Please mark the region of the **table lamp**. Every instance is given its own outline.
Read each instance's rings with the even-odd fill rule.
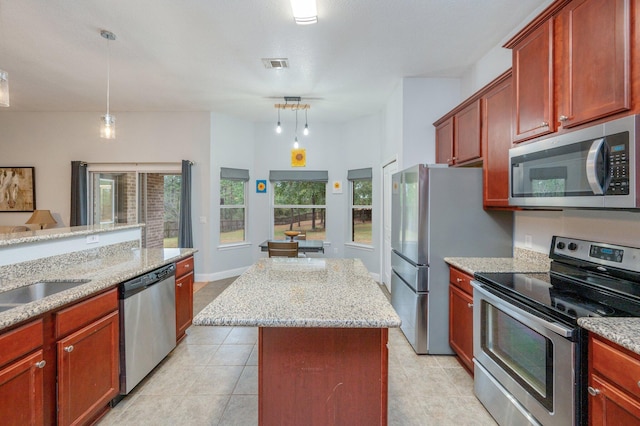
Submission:
[[[39,224],[42,230],[46,225],[53,224],[57,224],[56,220],[52,216],[50,210],[35,210],[32,215],[25,224]]]

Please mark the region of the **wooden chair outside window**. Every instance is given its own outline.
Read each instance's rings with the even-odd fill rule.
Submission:
[[[291,257],[298,258],[298,241],[288,242],[278,242],[268,241],[268,249],[269,257]]]

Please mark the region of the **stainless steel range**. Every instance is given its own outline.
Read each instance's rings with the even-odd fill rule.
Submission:
[[[577,318],[587,316],[598,317],[615,316],[640,317],[640,249],[611,244],[554,236],[550,248],[551,267],[549,273],[541,274],[506,273],[476,273],[474,282],[474,338],[475,394],[501,425],[519,424],[566,425],[587,424],[587,333],[577,325]]]

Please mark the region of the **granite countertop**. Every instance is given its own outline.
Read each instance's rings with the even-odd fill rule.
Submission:
[[[5,291],[24,286],[43,280],[74,280],[89,279],[88,283],[51,295],[37,301],[31,302],[0,313],[0,330],[24,321],[114,286],[121,282],[191,255],[198,250],[192,249],[138,249],[125,244],[56,256],[8,266],[0,267],[0,291]]]
[[[112,225],[102,225],[82,226],[28,231],[16,233],[0,234],[0,247],[18,244],[59,239],[75,236],[96,234],[120,230],[138,228],[145,226],[144,224],[120,224]]]
[[[606,318],[584,317],[578,319],[578,324],[582,327],[640,355],[640,318],[632,318],[612,317]]]
[[[381,328],[400,327],[401,320],[382,291],[359,259],[315,258],[263,258],[252,266],[194,318],[193,325],[204,325],[279,327],[371,328]]]
[[[471,275],[477,272],[516,272],[529,273],[548,272],[549,268],[548,264],[543,264],[521,259],[509,258],[480,258],[448,257],[444,259],[448,264],[464,271]]]

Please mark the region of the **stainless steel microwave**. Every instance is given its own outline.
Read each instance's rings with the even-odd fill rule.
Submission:
[[[515,147],[509,150],[510,169],[509,174],[509,204],[513,206],[559,208],[569,207],[580,208],[608,208],[631,209],[640,208],[640,201],[638,191],[639,185],[637,167],[640,162],[637,137],[640,137],[640,115],[633,115],[572,132]]]

